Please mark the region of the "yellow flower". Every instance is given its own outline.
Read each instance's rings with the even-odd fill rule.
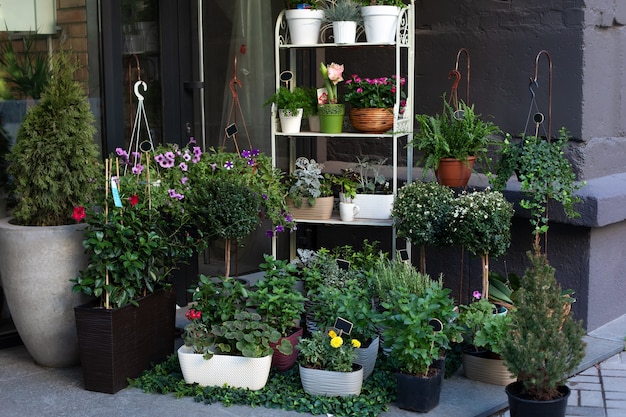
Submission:
[[[337,336],[334,337],[333,336],[330,342],[330,343],[333,348],[338,348],[343,345],[343,340],[341,337]]]
[[[360,348],[361,346],[361,342],[356,339],[352,339],[351,342],[353,347],[356,348]]]
[[[337,337],[337,335],[335,331],[334,330],[330,330],[328,333],[328,335],[329,335],[331,339]]]

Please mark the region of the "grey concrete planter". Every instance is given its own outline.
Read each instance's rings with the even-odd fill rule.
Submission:
[[[87,260],[82,243],[84,225],[52,226],[48,227],[21,226],[10,223],[11,218],[2,218],[0,222],[0,273],[7,302],[15,326],[27,350],[38,364],[49,367],[68,367],[80,364],[73,307],[89,301],[83,295],[72,293],[72,284],[69,280],[77,276],[80,270],[86,267]]]

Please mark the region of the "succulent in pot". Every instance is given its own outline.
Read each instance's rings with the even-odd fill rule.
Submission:
[[[356,0],[329,0],[323,9],[325,14],[325,20],[329,22],[333,22],[344,21],[342,22],[352,21],[357,23],[362,23],[362,17],[360,11],[361,4]]]

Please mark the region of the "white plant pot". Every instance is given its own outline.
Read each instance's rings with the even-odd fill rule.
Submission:
[[[369,346],[365,348],[361,348],[355,349],[356,355],[355,363],[363,366],[363,379],[368,378],[372,373],[374,369],[377,359],[378,352],[380,343],[380,339],[378,335],[374,340],[372,340]]]
[[[391,43],[395,42],[398,17],[401,9],[399,7],[386,5],[378,5],[376,6],[363,6],[361,10],[367,42],[378,43]]]
[[[361,391],[363,379],[363,369],[360,365],[358,370],[351,372],[339,372],[324,370],[307,368],[299,365],[299,369],[301,381],[304,391],[312,395],[331,396],[338,396],[359,395]]]
[[[290,9],[285,11],[285,14],[289,29],[291,44],[298,45],[317,44],[319,39],[321,25],[324,17],[324,10],[298,9]]]
[[[355,216],[356,219],[387,219],[391,218],[391,214],[394,198],[393,194],[357,194],[353,201],[353,203],[359,206],[360,210]]]
[[[271,367],[272,355],[259,358],[251,358],[239,356],[223,355],[214,355],[210,360],[205,360],[202,354],[193,353],[191,348],[184,345],[177,350],[180,366],[185,382],[189,384],[196,383],[202,386],[222,386],[226,384],[231,387],[255,390],[261,389],[266,385]]]
[[[357,23],[353,21],[332,21],[333,28],[333,32],[334,42],[338,44],[344,44],[355,43],[356,37],[356,33]]]
[[[303,109],[298,109],[296,114],[284,109],[279,109],[279,117],[281,125],[281,133],[296,133],[300,132]]]

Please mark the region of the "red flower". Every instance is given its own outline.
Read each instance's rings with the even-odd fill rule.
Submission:
[[[185,315],[188,320],[200,319],[202,314],[200,310],[190,309],[185,313]]]
[[[84,218],[85,220],[86,215],[84,206],[77,206],[79,207],[74,207],[72,216],[71,217],[77,222],[81,222]]]
[[[134,195],[128,198],[128,199],[132,207],[133,207],[138,204],[139,200],[139,199],[137,195]]]

